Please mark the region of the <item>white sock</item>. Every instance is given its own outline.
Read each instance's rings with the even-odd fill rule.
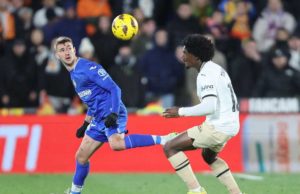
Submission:
[[[72,184],[71,191],[74,192],[81,192],[83,188],[83,186],[77,185],[76,186],[73,182]]]
[[[170,133],[170,134],[162,136],[152,135],[153,140],[155,143],[156,144],[165,145],[167,141],[168,141],[174,138],[177,134],[178,133]]]
[[[195,192],[199,192],[200,194],[201,188],[202,187],[197,187],[199,188],[191,189],[188,191]]]
[[[161,144],[161,137],[162,136],[152,135],[153,140],[155,143],[156,144]]]

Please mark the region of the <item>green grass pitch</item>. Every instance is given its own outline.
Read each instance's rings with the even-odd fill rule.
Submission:
[[[86,185],[82,194],[186,194],[186,187],[176,174],[90,174],[86,181]],[[69,187],[73,176],[69,174],[35,174],[31,175],[13,174],[2,174],[0,177],[0,194],[64,194],[64,190]],[[300,174],[256,174],[257,176],[261,176],[263,180],[253,180],[236,177],[237,180],[242,190],[248,194],[300,194]],[[206,188],[208,194],[227,194],[226,189],[218,182],[216,178],[211,175],[203,175],[197,174],[198,179],[202,185]]]

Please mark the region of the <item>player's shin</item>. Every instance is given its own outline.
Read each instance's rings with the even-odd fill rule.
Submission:
[[[80,194],[82,190],[84,183],[84,181],[87,176],[89,172],[89,162],[85,164],[80,164],[77,160],[76,162],[76,170],[73,179],[73,181],[71,189],[71,194]]]
[[[215,175],[222,184],[225,185],[230,193],[231,194],[240,194],[241,192],[236,182],[233,177],[231,172],[226,162],[220,158],[216,158],[218,159],[210,165]]]
[[[178,175],[185,183],[187,186],[189,190],[189,191],[198,192],[200,193],[201,189],[201,187],[192,169],[188,159],[186,155],[182,152],[179,152],[174,155],[168,158],[168,159]]]
[[[142,147],[149,146],[157,144],[154,139],[151,135],[147,135],[131,134],[133,135],[129,135],[124,138],[126,150],[127,149],[138,147]]]

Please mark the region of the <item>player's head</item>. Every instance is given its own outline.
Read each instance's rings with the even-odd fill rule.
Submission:
[[[55,54],[56,58],[61,61],[65,65],[70,67],[74,65],[76,61],[77,57],[76,58],[76,53],[72,40],[68,37],[63,36],[59,37],[54,40],[53,47]]]
[[[202,35],[198,34],[192,34],[185,37],[182,42],[183,46],[183,54],[182,59],[185,64],[187,68],[192,67],[199,68],[203,62],[207,62],[207,61],[211,60],[214,54],[214,48],[213,44],[210,39]]]

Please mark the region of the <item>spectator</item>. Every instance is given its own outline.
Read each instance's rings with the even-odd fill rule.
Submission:
[[[33,18],[33,23],[35,27],[39,28],[43,27],[48,23],[49,19],[47,16],[47,10],[49,9],[53,9],[54,12],[53,12],[56,17],[62,17],[64,13],[64,10],[60,7],[56,6],[56,0],[43,0],[43,7],[36,11]]]
[[[190,1],[193,11],[193,16],[198,19],[200,25],[203,26],[205,25],[206,21],[207,18],[211,17],[214,11],[213,6],[211,4],[211,0],[192,0]]]
[[[156,24],[154,20],[149,18],[146,18],[142,23],[140,27],[139,34],[132,40],[131,45],[132,50],[133,54],[137,56],[137,58],[139,58],[148,50],[152,49],[153,47],[153,36],[156,29]]]
[[[72,104],[72,101],[75,96],[75,94],[73,86],[69,78],[69,73],[55,57],[51,52],[48,57],[43,66],[42,76],[40,76],[44,79],[40,81],[42,81],[41,91],[41,95],[44,99],[48,99],[50,103],[53,107],[56,113],[67,113]]]
[[[299,71],[300,71],[300,35],[299,33],[295,33],[293,34],[292,34],[288,41],[289,50],[290,50],[291,57],[289,61],[289,65],[293,68]]]
[[[79,18],[97,18],[100,16],[112,16],[112,14],[110,6],[108,0],[78,0],[77,9],[77,14]]]
[[[10,5],[8,0],[2,0],[1,4],[0,5],[0,34],[1,34],[4,41],[8,42],[12,41],[15,37],[16,32],[15,31],[15,20],[13,15],[10,11],[9,9],[9,5]]]
[[[43,68],[45,68],[43,66],[47,59],[50,51],[46,45],[44,45],[44,35],[42,30],[38,29],[33,29],[30,36],[29,54],[33,61],[34,65],[37,70],[37,84],[36,82],[37,90],[40,92],[41,92],[42,88],[42,82],[44,78]],[[39,93],[39,99],[40,105],[44,100],[42,95],[41,97],[41,93]]]
[[[95,50],[93,45],[88,37],[84,37],[86,38],[83,38],[80,44],[78,51],[80,56],[89,60],[96,61],[97,61],[96,57],[95,56]]]
[[[248,7],[247,2],[243,1],[238,1],[236,4],[236,12],[232,19],[232,20],[230,23],[231,28],[230,31],[230,36],[233,38],[241,40],[250,38],[251,34],[251,21],[248,12]]]
[[[27,7],[22,7],[19,9],[15,10],[14,14],[15,20],[16,38],[23,39],[29,42],[31,30],[33,29],[32,18],[33,13],[32,9],[31,9]]]
[[[242,43],[242,52],[239,54],[237,54],[230,64],[229,68],[230,68],[228,72],[231,78],[233,87],[238,98],[244,98],[251,97],[259,75],[260,73],[263,68],[263,59],[262,55],[258,52],[257,47],[257,45],[255,41],[250,39],[251,40],[244,40]]]
[[[37,86],[36,84],[37,72],[32,60],[32,59],[28,53],[28,50],[25,44],[24,40],[18,39],[14,41],[12,49],[12,53],[2,58],[0,63],[2,67],[1,68],[3,72],[1,76],[1,80],[2,100],[2,105],[10,107],[37,107]]]
[[[141,74],[137,67],[137,58],[133,55],[130,47],[126,45],[120,47],[119,52],[115,58],[115,65],[111,69],[111,75],[113,79],[118,84],[122,91],[122,100],[127,107],[143,107],[145,104],[144,100],[145,98],[145,89]]]
[[[147,87],[146,96],[147,102],[151,101],[153,98],[160,98],[163,107],[168,107],[173,106],[175,101],[175,97],[174,93],[180,81],[183,77],[183,67],[177,60],[173,51],[169,49],[168,44],[168,34],[166,30],[160,29],[155,33],[154,44],[154,48],[146,52],[144,56],[141,59],[140,65],[142,74],[148,80]]]
[[[141,8],[138,7],[134,9],[132,13],[133,17],[135,17],[139,25],[141,25],[142,22],[146,19],[143,11]]]
[[[97,30],[95,34],[90,37],[90,39],[95,49],[95,54],[97,58],[101,64],[105,69],[109,71],[109,69],[114,63],[114,59],[118,51],[118,49],[120,42],[112,35],[111,28],[111,22],[110,17],[105,16],[101,16],[98,20]]]
[[[138,3],[139,8],[141,9],[144,14],[146,18],[152,18],[154,17],[155,1],[156,0],[139,0]]]
[[[288,62],[290,57],[289,50],[281,48],[275,48],[271,56],[270,64],[265,68],[260,77],[254,90],[253,95],[256,97],[293,97],[299,95],[300,87],[300,73],[293,68],[289,66]]]
[[[205,30],[209,33],[213,35],[215,39],[223,39],[228,38],[228,28],[227,30],[225,23],[224,25],[224,20],[223,13],[217,10],[215,11],[214,11],[211,17],[207,18],[206,23],[206,28]]]
[[[285,28],[278,28],[276,32],[274,45],[271,47],[278,48],[288,49],[288,41],[290,34]]]
[[[239,14],[241,7],[238,7],[241,5],[237,5],[241,2],[242,2],[245,4],[248,15],[251,19],[253,19],[256,13],[255,7],[253,5],[251,1],[252,0],[222,0],[219,5],[218,7],[220,11],[222,11],[224,14],[224,19],[227,24],[230,24],[235,18],[236,20],[236,15]]]
[[[53,8],[48,8],[46,11],[46,16],[48,21],[46,25],[45,26],[41,28],[39,28],[43,30],[45,44],[50,47],[52,39],[50,38],[57,36],[54,33],[56,32],[52,29],[54,29],[56,24],[59,19],[58,15],[57,17]]]
[[[187,34],[196,33],[200,33],[201,29],[199,24],[197,20],[192,14],[191,6],[187,3],[181,3],[178,8],[176,16],[168,23],[167,29],[168,31],[171,48],[174,50],[176,47]]]
[[[296,26],[296,22],[294,17],[289,13],[284,10],[281,0],[268,0],[268,4],[267,6],[263,11],[261,15],[257,20],[254,25],[253,32],[253,36],[255,40],[257,43],[258,48],[260,52],[266,52],[274,45],[277,29],[281,27],[286,29],[289,33],[293,32]]]
[[[85,24],[81,19],[77,18],[76,13],[76,4],[74,3],[66,3],[64,7],[65,9],[64,16],[55,20],[53,25],[45,31],[46,37],[48,42],[55,38],[59,36],[67,36],[71,38],[72,38],[75,48],[78,48],[82,38],[86,37],[85,28]]]

